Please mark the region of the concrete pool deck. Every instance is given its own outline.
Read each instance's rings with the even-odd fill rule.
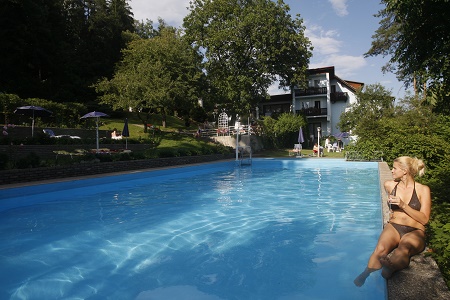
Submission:
[[[433,258],[425,254],[427,250],[422,253],[411,258],[411,262],[409,267],[394,274],[387,282],[388,296],[388,300],[406,300],[417,299],[426,300],[430,299],[437,300],[445,300],[450,299],[450,292],[436,263]],[[391,180],[392,176],[389,167],[386,162],[379,162],[380,190],[384,191],[383,183],[387,180]],[[382,192],[383,218],[383,225],[388,221],[389,215],[389,210],[387,204],[387,197],[386,193]]]

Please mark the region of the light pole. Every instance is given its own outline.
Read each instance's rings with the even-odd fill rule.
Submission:
[[[251,111],[249,108],[248,120],[247,127],[248,125],[247,129],[248,131],[248,135],[251,135],[251,132],[250,127],[251,129],[250,122]]]
[[[215,107],[213,112],[214,120],[214,129],[216,126],[216,115],[218,115],[218,111],[217,107]]]
[[[238,114],[236,116],[235,131],[236,129],[236,153],[235,151],[236,161],[240,160],[239,159],[239,136],[240,118]]]
[[[317,127],[318,141],[317,146],[318,144],[318,157],[320,157],[320,135],[321,127]]]

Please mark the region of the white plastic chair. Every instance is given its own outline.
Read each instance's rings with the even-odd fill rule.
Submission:
[[[296,153],[297,156],[301,156],[302,146],[301,144],[294,144],[294,147],[293,152]]]

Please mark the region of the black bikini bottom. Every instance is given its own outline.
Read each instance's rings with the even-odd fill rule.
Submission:
[[[420,230],[417,228],[405,225],[402,225],[394,223],[390,223],[398,232],[400,234],[400,238],[407,233],[417,230]]]

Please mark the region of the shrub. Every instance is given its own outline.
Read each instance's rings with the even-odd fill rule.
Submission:
[[[179,156],[178,151],[174,149],[170,149],[164,148],[163,149],[159,149],[157,152],[157,157],[164,158],[171,157],[175,157]]]
[[[9,162],[9,156],[5,153],[0,153],[0,170],[4,170],[8,168],[7,167]]]
[[[192,152],[187,148],[179,148],[177,149],[178,151],[178,156],[191,156],[192,154]]]
[[[277,119],[270,117],[264,118],[263,123],[263,133],[265,137],[263,141],[265,147],[270,149],[275,148],[279,149],[284,148],[292,147],[296,143],[298,139],[298,135],[300,127],[306,128],[306,121],[303,116],[295,115],[287,113],[279,115]],[[303,132],[306,134],[306,131]]]
[[[16,162],[16,164],[17,168],[21,169],[30,168],[34,168],[39,167],[41,162],[40,158],[36,153],[32,152],[25,157],[20,159]]]
[[[431,254],[438,264],[443,275],[447,283],[450,282],[450,204],[441,204],[441,205],[433,207],[432,216],[428,226],[429,230],[427,230],[428,238],[429,243],[431,247]]]

